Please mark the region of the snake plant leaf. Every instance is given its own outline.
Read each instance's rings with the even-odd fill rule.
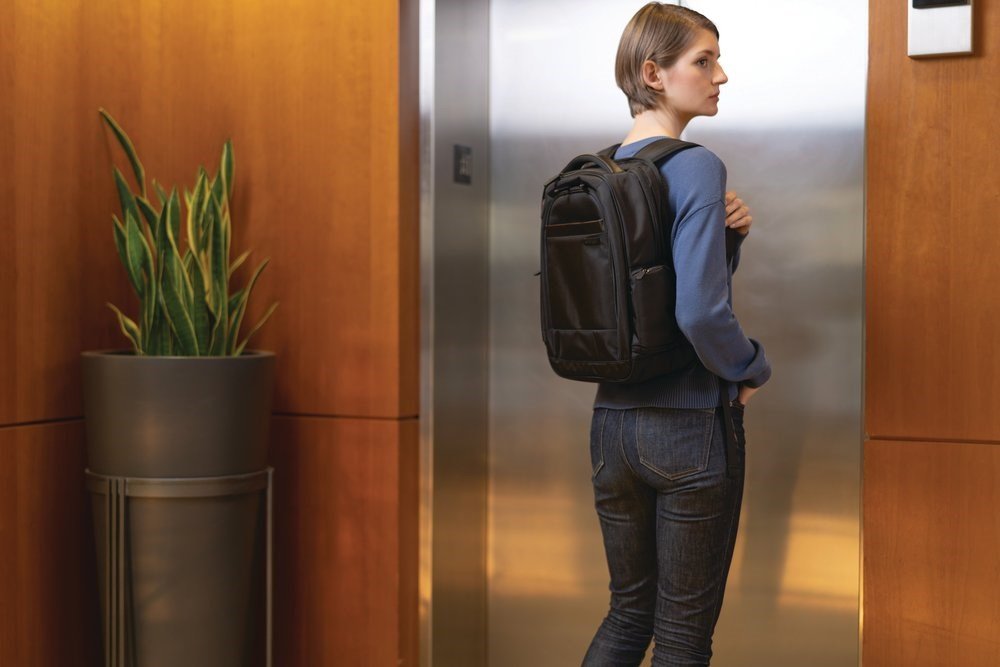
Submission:
[[[141,196],[136,196],[135,200],[142,215],[152,233],[152,240],[155,242],[158,237],[157,234],[160,215],[146,199]]]
[[[201,268],[203,278],[207,304],[211,313],[217,318],[219,311],[217,296],[217,290],[215,290],[212,283],[214,273],[212,265],[213,260],[212,241],[210,235],[207,239],[199,237],[200,251],[198,258]]]
[[[110,127],[127,156],[133,169],[141,193],[144,198],[146,194],[145,185],[145,176],[144,169],[136,154],[134,147],[129,137],[109,113],[102,108],[99,108],[99,113]]]
[[[155,301],[153,299],[153,313],[152,324],[146,336],[145,345],[146,354],[152,356],[161,356],[169,353],[170,330],[163,311],[163,302],[158,288]]]
[[[233,274],[245,261],[252,252],[248,250],[240,255],[230,266],[228,272],[228,278],[231,278]]]
[[[225,240],[226,232],[221,212],[221,205],[213,196],[212,201],[212,235],[210,243],[211,253],[210,263],[211,277],[211,289],[216,307],[216,319],[212,334],[212,342],[209,354],[221,355],[226,353],[229,320],[228,305],[228,257],[226,253]]]
[[[183,303],[185,308],[191,316],[195,300],[195,294],[196,286],[192,279],[192,266],[195,261],[190,251],[185,251],[185,255],[181,261],[181,269],[178,276],[177,281],[178,288],[183,298]]]
[[[228,302],[228,307],[230,314],[230,319],[231,323],[234,319],[236,314],[236,309],[241,301],[244,290],[240,289],[231,296]]]
[[[218,206],[215,215],[219,217],[223,222],[226,233],[225,238],[226,257],[228,258],[230,241],[229,239],[230,233],[229,201],[225,192],[225,187],[222,175],[218,173],[212,183],[212,199]]]
[[[159,321],[161,324],[161,330],[160,334],[163,347],[163,354],[173,354],[175,348],[180,355],[180,344],[175,334],[164,295],[166,288],[166,282],[161,281],[158,293],[158,303]]]
[[[207,172],[202,165],[199,168],[198,177],[203,184],[202,198],[199,202],[200,207],[198,221],[202,223],[200,231],[203,236],[211,232],[210,227],[206,227],[206,216],[209,212],[213,198],[211,190],[212,186]]]
[[[187,228],[188,244],[192,251],[199,255],[203,249],[202,234],[202,218],[204,214],[204,202],[207,196],[207,184],[200,172],[188,206]]]
[[[215,210],[212,206],[212,196],[211,187],[208,182],[208,174],[204,176],[205,187],[201,199],[198,203],[199,208],[196,220],[198,224],[198,246],[206,255],[209,251],[208,245],[212,233],[212,216],[215,215]]]
[[[126,221],[126,246],[127,270],[140,298],[143,298],[146,292],[146,281],[151,280],[153,275],[150,251],[145,237],[140,230],[136,218],[129,211]]]
[[[231,139],[224,142],[218,168],[211,177],[203,165],[198,167],[193,189],[172,188],[170,193],[153,178],[151,194],[147,195],[144,171],[131,141],[108,113],[101,109],[101,114],[114,132],[132,165],[139,191],[135,194],[120,169],[113,167],[113,175],[122,210],[121,219],[113,215],[115,247],[140,300],[141,316],[132,321],[115,309],[123,333],[131,340],[138,354],[175,354],[187,356],[241,354],[251,337],[272,315],[278,304],[274,303],[246,338],[238,344],[240,330],[251,292],[268,260],[260,265],[243,288],[230,295],[229,284],[234,274],[247,260],[251,253],[247,250],[231,263],[232,231],[230,204],[234,185],[234,159]],[[180,248],[186,236],[183,256]]]
[[[223,296],[228,296],[227,280],[229,257],[227,219],[223,212],[221,203],[213,199],[212,206],[213,211],[212,220],[213,268],[213,277],[226,288]]]
[[[181,299],[181,304],[189,314],[194,298],[192,285],[188,273],[189,268],[188,259],[191,254],[190,248],[186,252],[182,261],[176,239],[173,233],[173,225],[167,224],[167,245],[164,261],[168,268],[176,269],[167,273],[167,282],[173,282],[176,293]]]
[[[238,335],[247,304],[250,294],[260,275],[269,262],[269,257],[260,264],[254,272],[244,288],[237,292],[239,299],[233,320],[230,325],[230,339],[235,348],[235,344],[238,339]]]
[[[166,217],[166,221],[175,242],[179,238],[180,230],[180,204],[176,188],[173,188],[167,203],[168,214]]]
[[[163,298],[168,320],[178,342],[181,354],[188,356],[199,356],[199,349],[195,333],[194,324],[186,307],[187,298],[183,293],[187,277],[183,272],[183,267],[174,246],[165,253],[165,270],[168,276],[163,285]]]
[[[116,314],[123,334],[132,342],[136,355],[142,355],[141,333],[136,323],[126,316],[116,307],[110,303],[106,303]]]
[[[207,301],[207,293],[200,263],[193,260],[190,264],[190,275],[195,298],[191,308],[191,312],[199,348],[207,351],[210,347],[210,337],[211,331],[210,312]]]
[[[212,180],[210,190],[214,199],[220,202],[224,201],[224,190],[225,186],[224,179],[218,172]]]
[[[215,217],[218,221],[222,248],[221,255],[224,261],[223,266],[228,267],[231,250],[231,223],[228,202],[225,198],[214,200]],[[228,279],[228,271],[224,280]]]
[[[234,160],[232,140],[230,139],[225,142],[222,153],[219,172],[223,179],[225,186],[226,199],[231,201],[234,181],[233,182],[234,166]]]
[[[139,220],[140,214],[131,190],[120,171],[117,167],[113,167],[113,175],[122,211],[123,218],[126,218],[130,212]]]
[[[213,219],[215,212],[215,207],[209,205],[200,216],[198,220],[198,246],[206,257],[205,262],[210,264],[212,251],[211,246],[212,232],[214,224]],[[212,199],[209,192],[206,198],[206,203]],[[209,275],[211,274],[206,263],[206,269]]]
[[[161,207],[165,205],[168,199],[168,196],[166,192],[158,182],[154,179],[152,180],[154,188],[160,201]]]
[[[198,249],[191,243],[194,236],[195,197],[197,196],[198,186],[197,182],[194,188],[191,192],[185,191],[185,198],[187,213],[185,223],[185,228],[188,239],[188,246],[193,252]]]
[[[114,214],[112,216],[114,224],[114,238],[117,250],[122,264],[125,268],[130,283],[137,294],[141,294],[142,285],[134,280],[133,275],[129,269],[129,263],[126,245],[126,232],[125,227]]]
[[[233,356],[240,356],[244,348],[253,334],[257,332],[269,318],[277,308],[279,302],[275,302],[271,306],[260,320],[247,335],[246,337],[235,350]]]
[[[147,285],[147,292],[141,303],[142,308],[143,322],[142,330],[145,334],[143,343],[148,354],[150,345],[153,341],[152,335],[157,309],[157,300],[158,286],[156,280],[150,279]]]
[[[212,356],[222,356],[226,353],[228,341],[226,337],[229,329],[228,324],[228,320],[219,319],[214,322],[208,354]]]
[[[156,246],[151,242],[149,234],[145,233],[145,224],[137,217],[133,217],[132,219],[139,234],[140,245],[143,262],[141,266],[148,280],[152,280],[154,275],[153,271],[154,267],[153,250]],[[126,240],[128,244],[128,220],[126,220]]]
[[[228,330],[227,340],[229,341],[226,353],[231,355],[235,350],[238,338],[238,330],[241,325],[247,303],[247,301],[244,297],[245,292],[242,288],[232,296],[229,305],[231,315]]]
[[[211,193],[210,187],[206,181],[204,196],[200,203],[201,207],[200,213],[196,219],[198,223],[198,242],[201,249],[208,252],[213,226],[212,220],[215,215],[215,208],[212,204],[215,200]]]
[[[162,262],[163,247],[166,241],[166,227],[168,223],[168,217],[170,213],[170,202],[169,197],[167,197],[157,216],[155,223],[153,223],[153,237],[156,245],[157,255],[157,261]]]

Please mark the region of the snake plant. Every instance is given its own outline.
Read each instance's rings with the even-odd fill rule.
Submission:
[[[229,280],[233,273],[249,256],[249,250],[230,263],[231,228],[230,207],[233,185],[234,162],[231,140],[224,143],[218,172],[210,179],[204,167],[199,167],[193,191],[184,190],[186,248],[181,252],[181,207],[176,187],[168,193],[153,179],[158,205],[147,194],[144,169],[129,138],[116,121],[103,108],[100,113],[124,150],[134,172],[139,192],[134,193],[119,169],[114,166],[113,175],[121,207],[121,219],[113,215],[115,244],[129,280],[141,303],[139,321],[133,321],[112,304],[107,304],[116,314],[122,331],[132,344],[136,355],[161,356],[239,356],[250,338],[273,313],[278,304],[274,303],[241,342],[237,342],[249,295],[269,259],[259,265],[243,288],[230,294]]]

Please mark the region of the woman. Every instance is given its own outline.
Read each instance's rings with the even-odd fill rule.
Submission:
[[[761,345],[745,336],[731,309],[731,277],[739,262],[739,247],[753,223],[747,206],[726,187],[726,167],[710,150],[695,146],[671,155],[658,166],[669,184],[669,204],[676,215],[671,235],[677,282],[676,316],[679,326],[697,352],[698,361],[684,371],[638,384],[599,384],[590,435],[595,503],[601,525],[610,575],[611,605],[584,658],[584,666],[639,665],[653,637],[653,665],[709,665],[713,631],[718,619],[735,542],[743,490],[745,438],[742,426],[743,408],[772,372]],[[728,80],[719,62],[718,28],[704,16],[685,8],[653,2],[640,9],[624,30],[616,57],[616,81],[627,97],[634,123],[614,158],[628,158],[659,137],[678,137],[692,118],[717,114],[720,88]],[[726,437],[719,389],[730,403],[740,462],[737,476],[726,476]],[[730,263],[726,254],[727,235],[736,249]],[[720,388],[720,376],[729,386]]]

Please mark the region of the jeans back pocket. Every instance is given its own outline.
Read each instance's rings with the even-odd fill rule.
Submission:
[[[677,480],[706,470],[708,466],[714,425],[716,419],[715,410],[660,408],[645,408],[638,411],[636,427],[636,444],[638,457],[643,466],[669,480]]]

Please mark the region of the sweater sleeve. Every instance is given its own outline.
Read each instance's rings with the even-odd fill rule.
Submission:
[[[715,157],[723,184],[715,199],[692,210],[678,211],[682,217],[674,226],[673,253],[677,279],[676,318],[681,330],[692,344],[698,357],[709,371],[729,381],[759,387],[770,378],[771,369],[763,348],[757,341],[747,338],[737,321],[729,301],[730,274],[726,259],[724,186],[725,174],[723,164]],[[734,259],[734,265],[738,263],[738,254]]]
[[[742,244],[746,237],[747,236],[731,230],[727,230],[725,234],[733,234],[735,238],[735,249],[732,257],[730,261],[730,273],[734,274],[738,267],[740,259],[740,255]]]

